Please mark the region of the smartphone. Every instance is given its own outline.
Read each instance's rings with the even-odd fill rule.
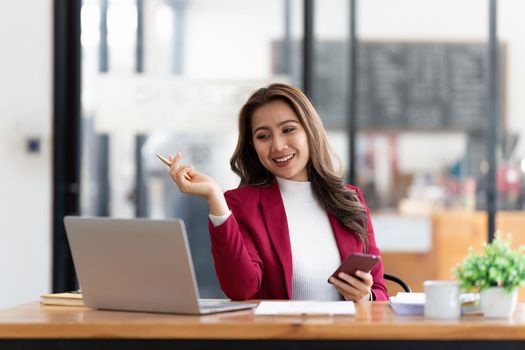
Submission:
[[[375,255],[359,253],[353,253],[347,257],[339,267],[331,276],[332,277],[338,278],[337,276],[339,272],[344,272],[351,275],[355,276],[355,272],[358,270],[368,272],[380,261],[380,257]]]

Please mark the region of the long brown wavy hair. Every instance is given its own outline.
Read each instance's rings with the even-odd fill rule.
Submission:
[[[314,194],[325,210],[339,219],[342,224],[356,234],[363,243],[366,251],[368,246],[367,231],[367,217],[365,208],[360,201],[356,192],[345,187],[344,186],[342,177],[335,172],[330,155],[331,151],[321,119],[308,98],[298,89],[289,85],[277,83],[259,89],[252,94],[242,108],[239,114],[239,135],[236,148],[230,160],[231,169],[241,178],[240,186],[250,185],[259,186],[270,186],[275,180],[274,175],[263,166],[258,157],[253,143],[252,122],[252,117],[255,111],[262,106],[277,100],[283,101],[289,105],[297,116],[307,135],[310,157],[307,166],[308,179],[311,183]]]

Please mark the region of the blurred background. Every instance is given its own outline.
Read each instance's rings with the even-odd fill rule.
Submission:
[[[67,261],[55,258],[65,243],[57,237],[56,186],[57,155],[52,146],[57,137],[74,137],[79,146],[73,157],[78,161],[78,182],[61,184],[78,200],[77,214],[89,216],[179,218],[186,221],[201,297],[222,297],[212,264],[207,225],[207,202],[181,194],[168,176],[167,168],[154,157],[155,152],[166,155],[182,152],[185,161],[215,178],[224,190],[238,187],[238,178],[229,170],[229,159],[235,146],[238,110],[253,90],[273,82],[286,82],[305,88],[324,122],[332,147],[341,159],[345,177],[360,187],[365,195],[387,272],[405,278],[415,290],[421,290],[423,279],[451,279],[450,270],[466,254],[468,245],[480,246],[487,238],[488,142],[490,106],[496,103],[497,125],[495,183],[498,229],[514,232],[515,244],[525,243],[524,188],[525,164],[525,126],[523,122],[525,79],[524,1],[497,0],[497,64],[496,68],[498,100],[490,101],[489,0],[358,0],[354,11],[349,0],[312,1],[294,0],[79,0],[78,95],[79,128],[58,131],[56,115],[61,96],[55,88],[61,68],[56,66],[56,22],[62,19],[57,0],[0,1],[0,133],[1,189],[0,214],[0,307],[34,300],[42,293],[67,287]],[[305,13],[311,14],[312,58],[307,75],[304,61]],[[355,24],[356,41],[352,42],[351,24]],[[350,109],[356,123],[349,130]],[[353,71],[351,52],[356,53]]]

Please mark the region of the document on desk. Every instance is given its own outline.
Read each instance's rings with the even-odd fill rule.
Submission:
[[[356,311],[354,303],[351,301],[261,301],[253,314],[258,315],[294,315],[292,316],[301,315],[355,315]]]
[[[425,293],[407,293],[399,292],[394,296],[390,296],[390,305],[397,315],[424,315],[425,297]],[[462,315],[474,315],[481,314],[480,299],[479,294],[475,293],[463,293],[460,295],[460,299],[462,306]]]

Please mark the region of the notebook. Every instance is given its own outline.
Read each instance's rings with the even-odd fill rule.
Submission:
[[[85,306],[82,298],[82,294],[78,291],[70,291],[72,292],[57,293],[45,294],[41,295],[40,304],[44,305],[63,306]]]
[[[87,307],[102,309],[149,312],[192,314],[203,314],[252,308],[258,304],[245,302],[235,302],[225,299],[199,299],[198,291],[191,254],[183,221],[178,219],[166,220],[95,218],[68,216],[64,218],[67,236],[84,302]]]

